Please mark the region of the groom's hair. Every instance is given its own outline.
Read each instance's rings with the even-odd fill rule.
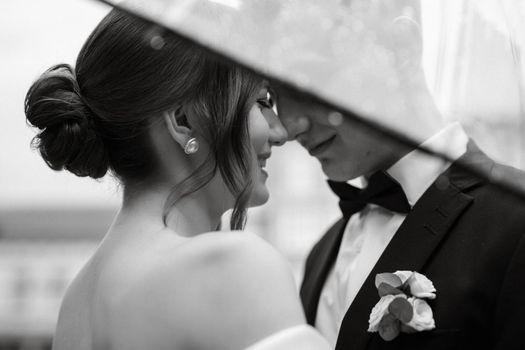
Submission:
[[[114,8],[98,25],[84,44],[78,56],[75,69],[65,63],[52,67],[33,83],[26,96],[25,107],[27,121],[40,130],[32,143],[53,170],[65,169],[79,176],[102,178],[109,170],[129,191],[155,179],[160,167],[148,130],[161,114],[183,104],[192,109],[197,118],[195,128],[210,146],[211,151],[206,161],[184,181],[174,188],[166,203],[165,215],[178,200],[204,187],[218,171],[236,199],[231,225],[235,230],[244,225],[246,208],[252,188],[251,171],[251,152],[248,132],[247,117],[263,79],[236,66],[224,62],[192,43],[154,24]]]

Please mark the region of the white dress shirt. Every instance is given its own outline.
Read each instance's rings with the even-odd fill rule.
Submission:
[[[393,212],[373,204],[368,204],[363,210],[351,216],[346,226],[336,261],[326,280],[319,301],[315,326],[334,348],[342,320],[364,282],[407,215]],[[400,183],[411,206],[415,204],[437,177],[449,167],[450,163],[415,150],[405,156],[388,169],[387,173]],[[445,154],[453,160],[457,159],[466,152],[468,138],[459,123],[454,123],[449,125],[423,143],[424,147]],[[362,187],[366,186],[366,180],[360,178],[349,182],[354,186]]]

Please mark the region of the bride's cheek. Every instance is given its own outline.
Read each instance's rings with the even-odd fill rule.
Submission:
[[[269,135],[269,129],[267,121],[257,106],[253,106],[249,113],[248,120],[248,125],[249,135],[250,141],[256,153],[260,153],[263,149],[265,145],[268,141]]]

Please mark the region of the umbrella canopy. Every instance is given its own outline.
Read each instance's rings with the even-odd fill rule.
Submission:
[[[150,19],[265,75],[288,83],[295,88],[308,91],[328,102],[393,127],[404,124],[406,114],[403,108],[403,95],[414,93],[419,87],[402,84],[419,67],[411,61],[410,51],[421,51],[421,41],[414,40],[410,45],[400,45],[399,40],[404,40],[402,31],[419,30],[419,0],[385,1],[354,0],[350,1],[331,0],[327,1],[282,0],[216,0],[150,1],[133,0],[124,2],[114,1],[118,5]],[[404,133],[417,137],[417,131],[403,129]]]
[[[523,60],[519,52],[525,43],[521,18],[525,15],[525,6],[518,0],[445,0],[438,3],[431,0],[267,0],[110,0],[104,1],[157,23],[226,58],[266,76],[273,81],[317,99],[342,115],[381,132],[387,141],[397,142],[416,147],[428,137],[425,126],[437,116],[446,120],[460,120],[479,143],[493,149],[492,155],[508,163],[525,169],[525,98]],[[152,37],[151,45],[161,45],[161,37]],[[519,192],[521,184],[503,184]],[[422,149],[447,160],[448,155]]]

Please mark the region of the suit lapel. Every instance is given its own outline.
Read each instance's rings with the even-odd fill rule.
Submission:
[[[336,350],[348,349],[357,350],[365,349],[373,333],[367,333],[370,312],[379,299],[375,284],[375,277],[377,273],[390,272],[401,270],[422,271],[426,263],[434,251],[456,221],[472,201],[471,197],[462,191],[482,182],[453,164],[445,173],[441,175],[419,200],[398,230],[367,278],[349,309],[344,317],[336,346]],[[484,170],[490,170],[493,163],[478,150],[476,146],[470,143],[468,152],[458,162],[479,167]]]
[[[324,283],[332,266],[336,259],[346,223],[346,220],[341,219],[336,223],[330,229],[316,245],[313,249],[307,262],[306,273],[302,284],[300,293],[307,320],[310,325],[314,325],[320,296]]]

